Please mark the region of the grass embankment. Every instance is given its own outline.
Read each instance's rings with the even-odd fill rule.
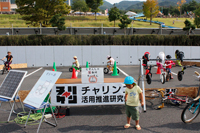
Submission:
[[[106,16],[97,16],[97,20],[94,20],[95,17],[93,16],[66,16],[66,27],[70,27],[70,25],[73,27],[101,27],[102,23],[103,25],[103,27],[114,27],[114,22],[109,22],[108,17]],[[31,25],[27,25],[26,23],[19,14],[12,15],[2,14],[0,16],[0,28],[11,28],[13,23],[13,27],[32,27]],[[178,18],[178,20],[175,19],[177,18],[154,18],[153,21],[157,21],[164,22],[166,26],[171,26],[181,28],[185,27],[184,26],[184,20],[185,22],[186,18]],[[151,24],[144,22],[140,22],[137,21],[133,22],[133,27],[138,28],[157,28],[160,26],[156,24],[149,25]],[[116,27],[118,27],[119,21],[116,21]],[[193,22],[193,20],[189,19],[191,22]],[[173,19],[175,22],[175,24],[173,24]],[[128,26],[131,27],[131,24]]]

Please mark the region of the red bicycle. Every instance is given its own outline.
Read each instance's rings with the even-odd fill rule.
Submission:
[[[177,89],[166,89],[166,91],[165,98],[162,100],[166,100],[170,102],[171,104],[176,105],[181,105],[183,103],[188,103],[192,101],[193,99],[185,95],[176,95]]]
[[[6,72],[10,72],[8,71],[12,69],[12,68],[10,65],[8,69],[8,63],[7,65],[6,61],[3,60],[4,66],[2,71],[2,75]]]

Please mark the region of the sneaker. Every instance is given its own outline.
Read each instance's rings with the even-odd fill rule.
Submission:
[[[110,71],[109,74],[112,74],[113,72],[114,71]]]
[[[173,76],[171,76],[171,79],[173,79]]]

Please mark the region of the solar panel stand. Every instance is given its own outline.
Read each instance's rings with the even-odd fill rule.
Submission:
[[[10,95],[11,92],[6,91],[8,92],[6,93],[1,93],[0,99],[1,98],[2,98],[0,104],[0,108],[2,103],[3,102],[9,102],[11,108],[10,113],[8,117],[7,123],[8,122],[10,121],[10,118],[12,114],[13,113],[17,114],[14,109],[15,108],[16,100],[19,100],[23,110],[25,113],[24,107],[19,96],[18,97],[18,92],[25,77],[27,72],[25,71],[21,71],[11,70],[7,75],[2,84],[0,88],[0,90],[2,86],[5,91],[5,88],[8,87],[9,87],[9,89],[11,88],[11,90],[13,90],[12,95],[11,93]],[[19,72],[23,73],[23,74],[15,75],[13,76],[16,77],[20,75],[21,76],[19,79],[19,77],[14,79],[13,81],[13,78],[10,82],[7,78],[8,78],[12,77],[13,75],[12,76],[10,75],[11,73],[12,72],[15,74],[14,72]],[[8,85],[5,87],[4,85],[4,84]],[[13,87],[14,87],[14,91],[12,88],[11,87]],[[14,83],[14,86],[11,86],[13,85]],[[10,86],[11,83],[12,85]],[[13,105],[12,103],[13,100]],[[8,94],[10,94],[9,96]]]
[[[42,110],[40,109],[44,109],[43,113],[42,114],[42,118],[40,120],[39,125],[37,131],[37,133],[39,133],[40,127],[43,121],[43,117],[44,119],[44,121],[49,124],[55,127],[57,126],[57,121],[52,108],[51,103],[49,103],[50,95],[49,93],[49,97],[46,104],[45,104],[44,108],[36,109],[34,110],[41,110],[42,113]],[[51,110],[55,123],[54,123],[47,121],[46,117],[45,119],[44,117],[46,109],[48,105],[48,103]],[[30,109],[26,122],[24,127],[25,129],[28,122],[28,119],[31,118],[32,119],[30,116],[31,113],[33,109]]]
[[[16,102],[15,99],[13,100],[14,102],[11,109],[7,122],[11,121],[10,120],[10,118],[14,110],[15,102]],[[11,101],[10,100],[10,102],[11,102]]]
[[[15,96],[14,100],[13,98],[14,103],[12,105],[11,103],[11,99],[9,102],[11,109],[8,119],[7,123],[8,122],[10,121],[10,116],[11,118],[12,113],[17,114],[17,112],[15,112],[14,107],[15,109],[16,100],[17,96]],[[23,112],[25,112],[24,107],[19,96],[18,96],[21,106],[23,110]],[[20,115],[22,115],[21,113]]]

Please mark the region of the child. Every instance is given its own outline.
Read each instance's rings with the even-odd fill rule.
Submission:
[[[125,78],[124,83],[125,84],[127,88],[125,90],[125,102],[126,110],[127,120],[127,124],[123,126],[125,127],[123,128],[129,128],[130,126],[131,116],[134,121],[135,119],[136,124],[136,128],[137,130],[141,130],[141,128],[139,124],[139,114],[140,98],[141,100],[141,106],[145,105],[144,104],[143,99],[143,95],[142,91],[138,85],[136,85],[136,84],[133,77],[129,76]]]
[[[108,66],[108,69],[111,71],[108,73],[113,73],[112,70],[113,65],[114,67],[114,62],[115,62],[114,58],[113,58],[109,55],[108,54],[107,59],[110,61],[106,62],[111,64]]]
[[[75,62],[72,63],[77,65],[76,66],[78,69],[80,66],[78,61],[77,56],[72,57],[74,58]]]
[[[170,61],[171,57],[172,56],[168,55],[166,56],[167,60],[165,62],[166,66],[167,64],[166,68],[166,72],[168,70],[171,76],[171,79],[173,79],[173,76],[171,72],[172,65],[176,64],[171,60]]]
[[[10,51],[7,52],[8,55],[3,58],[2,61],[6,58],[7,58],[7,62],[6,60],[5,65],[8,64],[8,70],[10,70],[10,65],[12,62],[13,56],[12,56]]]

